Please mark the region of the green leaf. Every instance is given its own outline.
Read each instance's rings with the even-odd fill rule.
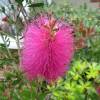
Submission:
[[[5,7],[2,6],[1,9],[2,12],[5,13]]]
[[[41,100],[45,100],[46,94],[47,93],[40,93],[38,99]]]
[[[36,96],[36,93],[33,91],[28,90],[30,89],[24,88],[20,95],[22,99],[23,100],[28,100],[30,98],[34,100]]]
[[[44,3],[36,3],[29,5],[29,7],[43,7],[44,5]]]
[[[15,0],[18,4],[22,5],[22,2],[25,0]]]

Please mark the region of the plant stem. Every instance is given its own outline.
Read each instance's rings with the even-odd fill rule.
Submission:
[[[3,41],[6,47],[6,49],[11,60],[12,58],[13,60],[13,58],[9,49],[8,49],[6,41],[4,39],[3,35],[1,35]]]
[[[7,45],[7,43],[4,38],[2,34],[1,33],[1,37],[6,47],[7,52],[11,60],[12,59],[13,60],[13,57]],[[13,61],[12,63],[12,64],[14,67],[15,69],[16,67],[16,65]]]

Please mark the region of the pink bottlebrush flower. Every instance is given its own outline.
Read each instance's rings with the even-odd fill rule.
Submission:
[[[72,35],[73,30],[71,26],[63,21],[54,19],[54,17],[47,14],[42,14],[28,24],[24,33],[25,36],[24,41],[22,53],[21,65],[22,70],[24,71],[26,76],[29,80],[33,80],[34,78],[41,77],[49,81],[53,81],[64,75],[66,71],[66,66],[68,66],[72,58],[74,51],[73,34]]]

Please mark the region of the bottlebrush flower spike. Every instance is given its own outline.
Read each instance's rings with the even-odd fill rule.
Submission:
[[[68,66],[72,58],[74,51],[73,34],[73,30],[71,26],[63,21],[54,19],[53,15],[43,14],[37,17],[37,18],[33,20],[28,24],[24,33],[25,36],[24,41],[22,53],[21,63],[22,69],[25,73],[26,77],[30,80],[33,80],[34,78],[41,77],[49,81],[53,81],[64,75],[66,71],[66,66]]]

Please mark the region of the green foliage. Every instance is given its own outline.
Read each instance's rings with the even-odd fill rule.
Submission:
[[[100,72],[99,74],[100,69],[100,65],[99,65],[96,63],[91,63],[91,64],[86,61],[82,62],[84,61],[75,61],[72,65],[71,69],[68,72],[64,78],[65,79],[60,79],[57,84],[56,86],[48,86],[48,88],[52,93],[53,94],[52,99],[55,100],[98,100],[100,99],[97,93],[96,89],[96,85],[97,83],[100,84]]]
[[[22,2],[25,0],[15,0],[18,4],[22,5]]]
[[[44,5],[44,3],[36,3],[29,5],[29,7],[43,7]]]
[[[5,12],[5,7],[1,6],[1,10],[4,14]]]

